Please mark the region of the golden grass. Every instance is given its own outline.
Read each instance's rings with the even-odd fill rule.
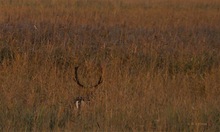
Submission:
[[[160,0],[153,1],[135,0],[122,1],[104,0],[64,0],[55,0],[51,1],[43,0],[30,1],[26,0],[18,0],[14,1],[0,1],[0,88],[0,131],[7,131],[87,131],[220,131],[220,62],[220,25],[220,2],[216,0],[189,0],[185,1],[171,0],[164,1]],[[80,77],[85,85],[88,82],[94,83],[97,79],[93,72],[95,65],[101,65],[103,70],[103,83],[96,89],[84,89],[77,85],[74,74],[75,67],[82,65]],[[74,97],[91,95],[92,99],[87,106],[78,113],[74,107]]]

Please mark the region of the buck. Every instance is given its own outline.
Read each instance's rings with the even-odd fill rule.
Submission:
[[[100,75],[96,83],[90,86],[87,86],[80,81],[79,76],[79,66],[75,67],[75,74],[74,72],[75,77],[74,78],[76,79],[74,79],[77,84],[78,84],[80,88],[85,89],[93,89],[91,93],[90,93],[85,96],[79,96],[74,99],[75,108],[79,111],[80,111],[82,107],[83,107],[91,101],[91,97],[97,88],[103,81],[103,70],[101,66],[99,66],[100,74]]]

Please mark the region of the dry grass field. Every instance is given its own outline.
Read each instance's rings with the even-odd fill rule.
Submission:
[[[220,0],[118,0],[0,0],[0,131],[193,131],[197,132],[206,131],[220,131]],[[90,95],[90,101],[79,111],[75,108],[74,99],[79,96],[86,97]],[[103,82],[95,88],[83,88],[78,85],[76,79],[76,67],[78,67],[78,78],[84,86],[89,87],[95,84],[101,73]],[[102,74],[99,70],[101,66]]]

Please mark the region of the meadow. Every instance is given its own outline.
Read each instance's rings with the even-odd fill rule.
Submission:
[[[0,0],[0,131],[196,131],[220,131],[220,4],[219,0],[138,0],[40,0]],[[90,87],[96,83],[100,73],[97,67],[101,67],[102,83],[95,88],[82,88],[76,83],[75,67],[79,67],[78,77],[84,85]],[[78,112],[75,107],[74,99],[79,96],[91,96],[89,103]]]

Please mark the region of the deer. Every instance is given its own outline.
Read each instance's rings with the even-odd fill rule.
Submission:
[[[89,86],[87,86],[84,84],[83,83],[80,79],[79,76],[79,72],[80,66],[77,66],[73,69],[75,69],[74,78],[74,80],[80,88],[85,90],[86,89],[90,89],[90,93],[89,93],[85,96],[78,96],[75,98],[73,100],[75,107],[78,111],[81,111],[81,108],[85,106],[86,104],[90,102],[92,97],[94,93],[97,89],[103,82],[103,70],[102,66],[98,65],[97,66],[100,74],[96,81],[97,82]]]

